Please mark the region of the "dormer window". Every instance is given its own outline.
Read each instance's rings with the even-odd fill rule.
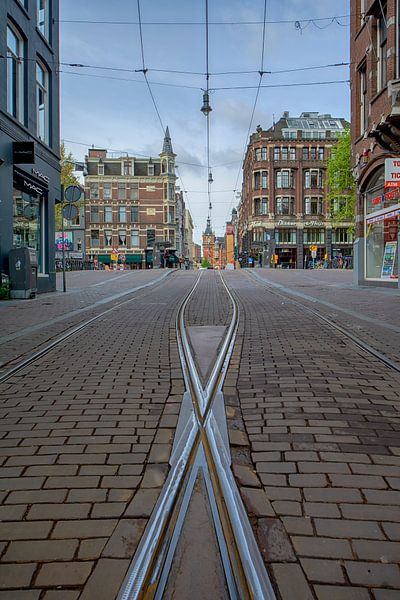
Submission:
[[[147,170],[148,177],[149,176],[154,176],[154,164],[152,163],[148,163]]]
[[[123,164],[123,173],[121,173],[125,176],[127,176],[131,175],[132,171],[131,166],[131,162],[129,161],[124,161]]]
[[[104,176],[104,164],[102,163],[98,163],[98,175],[100,176]]]

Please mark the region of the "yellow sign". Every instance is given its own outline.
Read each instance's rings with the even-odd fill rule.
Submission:
[[[114,261],[118,261],[118,254],[114,253],[111,253],[111,260]]]
[[[317,251],[317,246],[315,245],[311,245],[310,248],[311,251]]]

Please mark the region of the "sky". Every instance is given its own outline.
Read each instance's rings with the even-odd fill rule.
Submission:
[[[195,242],[200,242],[208,214],[207,182],[206,119],[200,110],[206,85],[206,55],[205,0],[140,1],[144,63],[150,86],[146,85],[144,74],[133,70],[143,68],[137,2],[125,0],[60,0],[61,62],[88,65],[92,68],[61,66],[61,137],[76,159],[81,161],[90,146],[126,152],[133,156],[156,156],[161,152],[165,126],[169,127],[176,159],[178,179],[177,184],[185,193],[185,202],[193,217]],[[349,66],[325,67],[334,63],[349,63],[349,0],[267,0],[264,53],[262,62],[264,0],[208,0],[209,26],[208,37],[210,105],[210,160],[213,182],[211,186],[212,226],[218,236],[222,236],[241,188],[242,173],[241,166],[250,133],[260,124],[266,130],[287,111],[294,117],[305,111],[316,111],[350,119]],[[261,85],[278,87],[261,88],[255,103],[260,72],[321,67],[287,73],[264,73]],[[170,71],[189,71],[194,74],[174,73]],[[306,86],[293,86],[294,83],[312,83]],[[344,82],[320,85],[316,82]]]

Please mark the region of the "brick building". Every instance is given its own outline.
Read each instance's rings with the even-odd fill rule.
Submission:
[[[216,263],[215,256],[215,249],[216,239],[215,232],[212,230],[210,218],[207,218],[206,228],[203,233],[202,237],[203,257],[206,260],[208,260],[211,266],[214,267]]]
[[[303,268],[311,263],[311,246],[317,246],[317,260],[332,259],[337,256],[352,257],[352,240],[347,230],[350,223],[336,223],[330,203],[326,200],[325,181],[326,165],[330,150],[339,135],[348,124],[344,119],[314,112],[304,112],[298,117],[291,117],[286,111],[280,120],[269,129],[264,131],[260,126],[251,136],[243,166],[243,182],[242,197],[239,207],[238,227],[239,255],[243,266],[247,266],[250,257],[260,264],[268,266],[274,263],[283,268]]]
[[[144,268],[159,264],[159,250],[167,247],[176,250],[176,243],[182,244],[181,234],[184,209],[182,195],[176,193],[175,156],[172,149],[171,139],[167,127],[160,158],[140,158],[128,156],[116,156],[103,149],[89,149],[86,161],[88,175],[85,179],[86,209],[85,213],[86,233],[86,257],[100,264],[110,264],[113,250],[119,255],[119,262],[123,261],[132,268]],[[177,200],[179,201],[179,216],[176,210]]]
[[[357,183],[357,221],[355,247],[355,275],[357,283],[370,283],[376,285],[398,285],[398,266],[400,190],[385,188],[384,163],[387,158],[398,158],[400,153],[400,64],[399,45],[400,41],[399,22],[400,3],[393,0],[351,0],[351,68],[352,96],[351,100],[352,118],[353,167]]]

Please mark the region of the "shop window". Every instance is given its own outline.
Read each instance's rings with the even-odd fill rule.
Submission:
[[[38,62],[36,64],[36,108],[37,130],[37,136],[48,145],[49,143],[50,118],[49,107],[49,73],[42,63]]]
[[[39,196],[31,196],[14,188],[13,195],[13,248],[27,247],[35,249],[37,253],[39,264],[39,271],[44,273],[44,247],[42,241],[43,236],[42,225],[45,221],[43,213],[45,209],[45,204],[41,200]]]
[[[318,244],[324,244],[325,242],[325,231],[322,227],[321,229],[305,229],[304,232],[304,244],[311,244],[309,243]]]
[[[139,184],[137,183],[131,183],[130,186],[130,199],[136,201],[139,199]]]
[[[151,228],[152,229],[147,229],[146,236],[147,234],[147,247],[153,247],[155,242],[155,229]]]
[[[296,233],[296,229],[277,229],[275,232],[275,240],[276,244],[296,244],[297,242]]]
[[[24,124],[24,41],[14,28],[9,25],[7,27],[7,111],[20,122]]]
[[[136,248],[139,247],[140,243],[139,242],[139,230],[137,229],[132,229],[131,232],[131,246],[132,248]]]
[[[292,197],[284,196],[282,197],[277,197],[276,200],[276,214],[281,215],[293,215],[294,213],[294,198]]]

